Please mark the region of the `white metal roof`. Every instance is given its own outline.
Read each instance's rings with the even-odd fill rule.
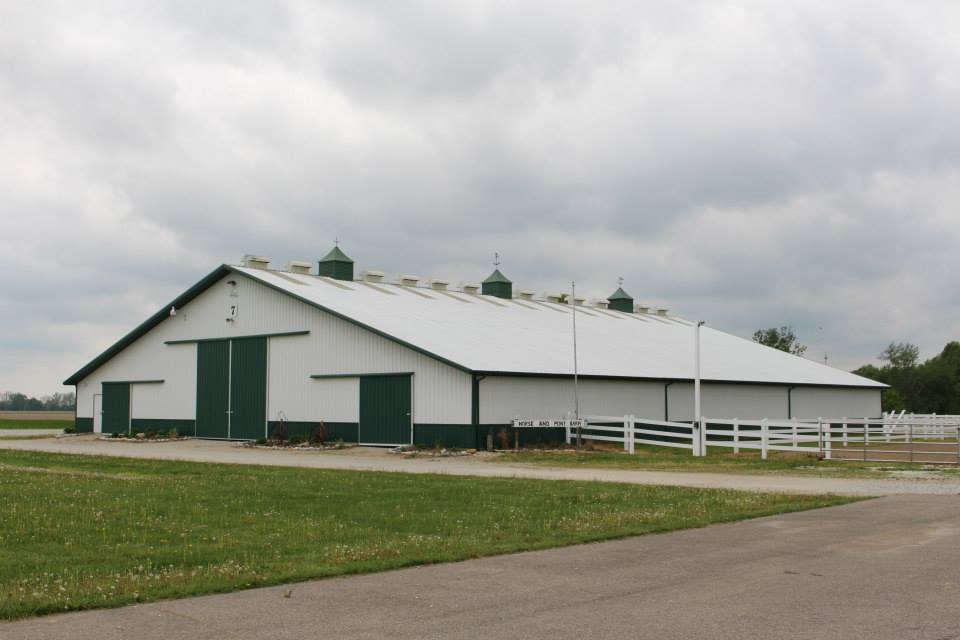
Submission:
[[[473,371],[572,375],[572,308],[568,305],[520,299],[506,300],[501,298],[393,284],[335,280],[317,276],[233,266],[234,270]],[[665,379],[691,379],[693,375],[693,323],[679,318],[627,313],[577,306],[578,367],[580,375]],[[704,326],[701,335],[701,372],[704,380],[868,387],[884,387],[880,383]]]

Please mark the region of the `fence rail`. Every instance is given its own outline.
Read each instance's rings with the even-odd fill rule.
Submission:
[[[585,415],[585,423],[579,436],[583,440],[622,444],[627,453],[634,453],[636,443],[690,450],[693,456],[706,456],[710,449],[731,449],[735,454],[745,450],[758,451],[765,460],[770,451],[792,452],[817,456],[824,459],[888,462],[916,462],[928,464],[960,464],[960,415],[901,414],[885,414],[879,418],[820,418],[813,420],[714,418],[702,417],[699,422],[687,423],[638,418],[634,415],[614,416]],[[569,425],[566,429],[566,440],[569,445],[577,435]]]

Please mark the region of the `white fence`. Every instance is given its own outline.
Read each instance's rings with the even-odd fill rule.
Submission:
[[[960,464],[960,416],[908,415],[884,414],[881,418],[820,418],[816,420],[730,419],[702,417],[699,424],[642,419],[633,415],[617,416],[587,416],[579,436],[582,440],[622,444],[625,452],[634,453],[637,444],[686,449],[696,456],[705,456],[711,448],[726,449],[736,453],[746,450],[758,451],[765,460],[770,451],[801,453],[842,460],[901,461]],[[577,437],[576,430],[568,425],[566,429],[566,442],[571,445]]]

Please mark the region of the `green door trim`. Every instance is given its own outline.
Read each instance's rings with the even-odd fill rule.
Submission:
[[[313,374],[309,376],[312,379],[325,379],[348,378],[390,377],[413,376],[415,372],[392,372],[390,373],[354,373],[332,374]]]
[[[258,338],[270,338],[287,337],[308,335],[311,332],[308,330],[295,331],[244,335],[206,338],[181,339],[165,341],[164,344],[169,345],[192,344],[230,340],[238,340]]]

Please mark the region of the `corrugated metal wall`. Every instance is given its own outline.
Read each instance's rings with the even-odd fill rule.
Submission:
[[[244,336],[254,334],[309,330],[310,335],[270,338],[268,352],[268,418],[275,421],[282,410],[289,421],[357,421],[358,394],[356,381],[312,380],[311,374],[377,373],[414,372],[414,418],[417,423],[471,424],[471,376],[465,373],[275,291],[238,274],[229,275],[78,384],[78,417],[92,417],[93,395],[100,392],[102,381],[164,379],[165,383],[136,386],[130,407],[134,418],[194,419],[196,404],[196,344],[165,345],[163,341]],[[238,314],[234,322],[225,322],[231,304],[238,304]],[[236,286],[227,285],[228,280],[236,281]]]
[[[574,411],[574,394],[572,379],[498,376],[490,376],[479,382],[480,424],[505,424],[516,418],[563,418],[566,412]],[[604,380],[581,380],[579,384],[581,414],[623,415],[632,413],[640,417],[663,419],[663,383]]]
[[[703,383],[701,389],[701,411],[704,416],[722,418],[786,418],[788,414],[787,386]],[[674,383],[668,388],[669,406],[669,421],[689,421],[693,420],[694,406],[693,383]]]
[[[881,392],[877,389],[838,389],[799,387],[792,392],[792,403],[794,417],[803,418],[838,418],[845,417],[852,418],[877,417],[881,415]]]

